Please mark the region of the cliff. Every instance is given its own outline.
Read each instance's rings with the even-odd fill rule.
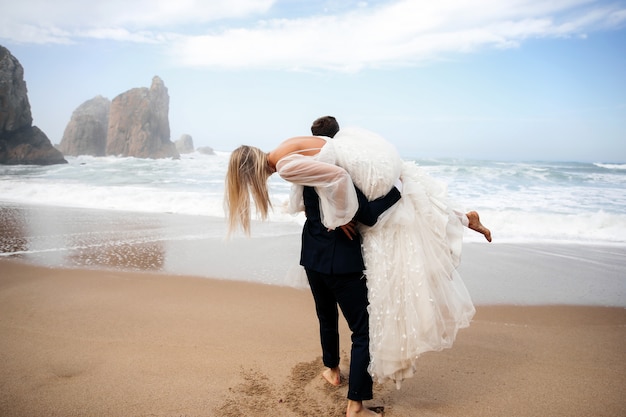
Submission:
[[[5,48],[0,45],[0,164],[16,165],[21,164],[47,165],[67,163],[61,152],[54,148],[47,136],[37,127],[32,125],[33,121],[27,91],[23,68],[17,59]]]

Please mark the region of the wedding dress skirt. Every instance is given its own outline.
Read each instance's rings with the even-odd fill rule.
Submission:
[[[414,163],[402,161],[394,147],[380,137],[370,132],[353,129],[343,129],[323,149],[322,158],[329,160],[335,157],[335,163],[348,171],[356,185],[372,200],[386,194],[399,177],[402,183],[402,199],[382,215],[375,226],[362,228],[364,257],[366,268],[369,301],[371,362],[368,370],[376,382],[394,380],[399,388],[401,381],[414,374],[418,357],[423,353],[451,347],[459,329],[468,326],[475,312],[469,293],[456,269],[460,260],[465,215],[453,210],[447,201],[447,187],[432,178]]]

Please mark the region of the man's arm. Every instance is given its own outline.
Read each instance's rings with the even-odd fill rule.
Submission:
[[[394,186],[386,195],[377,199],[372,201],[368,201],[364,194],[355,186],[359,203],[359,207],[355,219],[359,222],[368,226],[374,226],[378,220],[379,216],[401,199],[401,192]]]

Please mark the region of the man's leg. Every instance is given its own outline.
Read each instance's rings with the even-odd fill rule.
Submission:
[[[306,271],[311,290],[315,303],[316,311],[320,327],[320,338],[322,350],[322,357],[324,365],[329,368],[337,368],[340,362],[339,347],[338,314],[337,302],[332,291],[327,285],[327,275],[318,273],[307,269]]]
[[[368,302],[366,281],[364,275],[360,274],[339,275],[333,277],[332,284],[337,301],[352,333],[352,341],[349,382],[348,399],[358,401],[369,400],[373,398],[373,381],[367,370],[370,361],[369,348],[369,318],[367,310]]]

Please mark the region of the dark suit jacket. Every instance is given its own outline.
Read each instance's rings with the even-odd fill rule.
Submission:
[[[365,269],[361,246],[361,235],[356,235],[351,241],[340,228],[329,231],[321,222],[319,197],[314,188],[305,186],[303,193],[303,198],[306,216],[306,221],[303,228],[302,239],[301,257],[300,264],[306,268],[317,272],[330,275],[335,274],[344,274],[361,272]],[[386,195],[376,200],[369,202],[361,191],[355,187],[359,202],[359,208],[354,220],[366,225],[371,226],[375,224],[381,214],[396,203],[401,197],[399,190],[395,187]]]

